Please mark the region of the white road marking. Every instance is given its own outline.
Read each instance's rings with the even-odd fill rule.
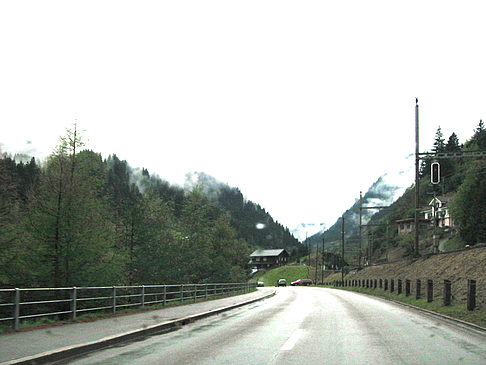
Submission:
[[[281,349],[281,351],[287,351],[291,350],[300,338],[303,335],[304,331],[303,329],[297,329],[286,342]]]

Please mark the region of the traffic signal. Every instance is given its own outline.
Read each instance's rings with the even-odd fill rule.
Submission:
[[[431,183],[434,184],[439,184],[440,182],[440,166],[439,162],[436,161],[431,164]]]

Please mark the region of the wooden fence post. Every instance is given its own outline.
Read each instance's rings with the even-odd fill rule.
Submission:
[[[114,285],[112,288],[112,313],[115,314],[116,312],[116,288]]]
[[[433,280],[429,279],[427,281],[427,302],[432,302],[433,300]]]
[[[468,280],[467,287],[467,310],[471,311],[475,309],[476,305],[476,280]]]
[[[76,319],[77,315],[77,288],[75,287],[72,288],[71,297],[71,317],[74,321]]]
[[[145,304],[145,286],[143,285],[142,284],[140,288],[141,292],[141,307],[144,308]]]
[[[445,306],[449,306],[451,303],[451,281],[449,280],[444,280],[444,290],[443,305]]]
[[[163,307],[167,306],[166,305],[167,297],[167,287],[165,284],[163,287]]]
[[[20,292],[19,288],[15,288],[14,291],[14,299],[13,304],[14,302],[13,317],[13,328],[16,332],[19,328],[19,324],[20,308]]]

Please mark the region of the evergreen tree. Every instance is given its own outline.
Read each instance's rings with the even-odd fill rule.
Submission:
[[[436,153],[441,153],[445,151],[445,141],[442,134],[441,127],[439,126],[436,132],[435,139],[433,147],[433,152]]]
[[[143,218],[142,195],[135,183],[130,182],[132,173],[126,161],[120,161],[116,155],[112,155],[106,162],[108,166],[107,180],[105,191],[111,204],[116,232],[116,246],[125,251],[128,256],[128,265],[127,269],[128,283],[130,286],[134,283],[136,255],[135,252],[137,246],[143,243],[143,226]]]
[[[19,255],[23,251],[23,247],[19,246],[20,230],[18,223],[21,219],[20,204],[17,191],[17,184],[15,172],[15,162],[4,154],[0,159],[0,256],[0,284],[2,287],[16,285],[17,281],[13,280],[14,278],[21,282],[21,267],[19,267]]]
[[[486,179],[483,178],[486,171],[486,164],[483,160],[470,163],[465,179],[451,203],[451,210],[456,223],[459,227],[459,233],[462,239],[469,244],[473,244],[486,241],[486,226],[483,224],[486,219]]]
[[[461,144],[460,146],[459,140],[456,134],[453,132],[449,138],[447,143],[445,146],[445,152],[457,152],[461,151]]]
[[[54,154],[50,156],[42,173],[38,194],[29,196],[30,204],[28,230],[31,236],[31,242],[36,242],[40,244],[38,253],[43,261],[42,268],[38,269],[44,284],[59,286],[104,284],[120,280],[124,268],[123,252],[114,250],[114,230],[110,221],[106,203],[101,197],[104,179],[104,166],[99,155],[89,151],[78,152],[82,143],[76,130],[67,132]]]
[[[145,194],[141,202],[143,214],[138,235],[141,239],[140,244],[135,247],[134,274],[135,282],[142,283],[156,284],[160,283],[173,284],[181,282],[181,269],[185,267],[184,263],[180,259],[180,248],[178,244],[183,237],[177,230],[177,222],[170,202],[165,202],[158,196],[154,194]]]
[[[480,134],[478,133],[484,132],[482,131],[486,128],[484,128],[484,124],[482,120],[480,120],[478,126],[475,130],[475,134]]]
[[[180,221],[180,231],[179,254],[180,264],[186,268],[183,274],[183,278],[184,282],[207,282],[210,276],[212,263],[211,250],[212,245],[211,238],[211,230],[214,206],[210,205],[205,197],[199,189],[195,188],[187,196]]]

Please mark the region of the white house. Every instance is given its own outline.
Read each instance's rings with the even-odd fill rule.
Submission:
[[[437,227],[454,227],[454,222],[452,217],[451,217],[448,204],[452,200],[453,196],[449,195],[445,196],[434,197],[428,204],[428,208],[423,211],[425,215],[425,219],[429,219],[432,223],[437,222]]]

